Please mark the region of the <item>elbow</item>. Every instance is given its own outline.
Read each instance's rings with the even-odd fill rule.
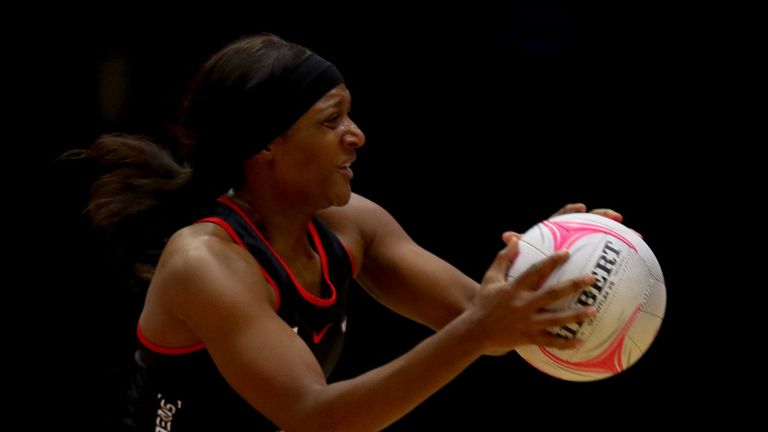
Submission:
[[[284,417],[282,422],[277,425],[287,432],[366,432],[383,429],[386,425],[376,426],[377,418],[369,408],[361,412],[354,402],[343,397],[331,386],[323,386],[305,397],[298,409],[293,410],[292,414]]]
[[[331,431],[335,432],[358,431],[366,430],[361,428],[356,429],[350,427],[351,423],[342,418],[342,415],[335,414],[330,412],[306,415],[299,415],[282,424],[277,425],[287,432],[327,432]]]
[[[274,422],[283,430],[287,432],[299,432],[346,431],[351,430],[347,421],[347,413],[342,404],[334,403],[329,391],[329,386],[325,385],[309,392],[290,410],[283,411],[280,419]]]

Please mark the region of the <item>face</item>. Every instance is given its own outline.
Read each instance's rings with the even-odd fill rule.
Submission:
[[[365,136],[349,116],[351,109],[351,96],[345,85],[341,84],[328,92],[319,100],[288,130],[272,143],[271,148],[272,157],[271,168],[275,183],[287,197],[294,197],[319,208],[344,205],[350,200],[352,172],[351,165],[356,156],[356,149],[364,145]]]

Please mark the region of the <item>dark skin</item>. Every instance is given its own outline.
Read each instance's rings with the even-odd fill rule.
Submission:
[[[149,290],[140,325],[145,337],[162,346],[177,347],[203,343],[226,380],[246,401],[285,430],[380,430],[398,419],[450,381],[481,355],[505,353],[520,345],[534,344],[561,349],[575,348],[580,341],[556,338],[545,329],[587,319],[595,313],[593,307],[548,313],[544,307],[593,283],[592,276],[584,276],[544,288],[539,284],[568,257],[561,252],[543,260],[515,280],[507,281],[505,276],[516,255],[518,234],[509,232],[502,235],[505,244],[479,284],[448,263],[415,244],[390,214],[374,203],[351,192],[351,162],[366,139],[349,116],[351,97],[343,83],[330,91],[264,151],[245,161],[246,183],[233,197],[256,223],[308,292],[320,293],[320,261],[306,239],[307,222],[315,215],[324,220],[347,246],[356,265],[356,278],[380,303],[437,331],[399,358],[355,378],[329,384],[309,348],[275,312],[276,295],[263,276],[255,259],[216,224],[198,224],[181,229],[167,243]],[[587,210],[580,203],[564,207],[561,212]],[[596,212],[615,218],[621,216],[605,208]]]

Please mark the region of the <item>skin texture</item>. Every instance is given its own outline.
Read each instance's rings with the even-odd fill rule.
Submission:
[[[329,92],[265,150],[244,162],[247,182],[232,198],[243,207],[309,292],[320,292],[320,260],[307,241],[306,225],[315,214],[325,221],[348,247],[358,269],[357,280],[379,301],[396,311],[436,330],[435,334],[395,360],[350,380],[329,384],[306,344],[275,313],[276,298],[252,256],[233,242],[224,230],[213,224],[194,224],[175,233],[166,246],[149,290],[139,326],[148,339],[163,346],[176,347],[203,343],[230,385],[254,407],[285,430],[380,430],[398,419],[445,385],[481,355],[506,353],[518,345],[537,344],[564,349],[576,347],[579,341],[559,339],[545,329],[585,319],[596,313],[592,307],[554,313],[541,310],[546,305],[594,283],[589,275],[542,290],[539,283],[568,257],[562,253],[546,258],[514,281],[506,281],[506,274],[517,253],[517,233],[508,232],[501,235],[507,247],[500,251],[479,285],[454,267],[417,245],[384,208],[350,191],[351,165],[357,149],[365,144],[365,137],[350,118],[351,97],[343,83]],[[582,204],[568,204],[559,213],[587,210]],[[620,215],[607,209],[599,213],[620,220]]]

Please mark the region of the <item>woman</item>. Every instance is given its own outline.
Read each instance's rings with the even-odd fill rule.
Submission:
[[[125,245],[126,257],[152,278],[138,325],[137,376],[125,425],[140,430],[188,431],[193,430],[379,430],[396,421],[484,354],[502,354],[527,343],[567,350],[580,342],[554,337],[545,329],[590,318],[595,312],[592,307],[553,313],[543,311],[543,307],[594,282],[588,275],[540,291],[539,284],[568,257],[559,253],[540,262],[515,281],[506,281],[506,273],[517,252],[517,234],[504,233],[505,246],[479,284],[414,243],[385,209],[350,191],[356,150],[365,144],[365,136],[350,118],[351,96],[335,66],[308,50],[272,35],[258,35],[237,41],[213,56],[200,73],[185,106],[181,145],[168,151],[141,137],[107,135],[79,156],[99,160],[107,170],[94,186],[89,209],[95,226],[115,234]],[[339,355],[346,325],[346,290],[352,277],[386,306],[437,331],[400,358],[352,379],[330,384],[325,381]],[[585,211],[583,204],[566,206],[561,212]],[[156,246],[163,248],[159,261],[151,251]],[[607,217],[620,218],[614,211],[600,210]]]

